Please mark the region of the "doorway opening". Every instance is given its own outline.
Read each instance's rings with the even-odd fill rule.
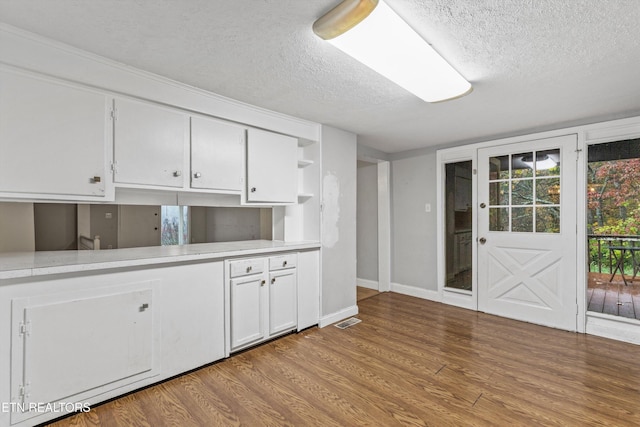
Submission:
[[[640,320],[640,148],[640,138],[592,145],[588,147],[587,189],[587,230],[588,266],[587,311]]]

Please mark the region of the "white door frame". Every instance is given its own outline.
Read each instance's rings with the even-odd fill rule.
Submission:
[[[445,180],[446,175],[445,168],[447,164],[468,161],[472,162],[472,204],[474,208],[477,204],[477,148],[473,145],[444,150],[440,150],[436,153],[437,171],[436,187],[437,191],[437,236],[436,240],[437,246],[437,273],[438,293],[441,301],[448,304],[473,310],[477,310],[478,297],[477,290],[477,252],[475,243],[477,238],[477,209],[472,208],[472,292],[446,287],[446,250],[445,246],[446,238],[445,234],[446,226],[446,206],[445,199],[446,195]]]
[[[377,290],[380,292],[388,292],[391,288],[391,220],[390,179],[390,162],[366,156],[358,156],[358,160],[372,163],[377,165],[377,211],[378,221],[377,225],[378,265],[378,273]]]
[[[578,169],[577,186],[585,190],[578,192],[577,206],[584,207],[578,211],[578,253],[586,254],[587,248],[587,220],[586,216],[587,196],[586,192],[587,182],[588,149],[590,145],[631,139],[640,138],[640,116],[628,119],[624,119],[585,126],[579,134],[579,148],[584,154],[578,163]],[[586,294],[587,288],[587,261],[586,257],[578,257],[578,270],[579,296],[578,301],[584,305],[579,311],[579,326],[583,326],[582,332],[637,344],[640,344],[640,321],[599,313],[587,312]],[[581,284],[584,298],[580,298]]]

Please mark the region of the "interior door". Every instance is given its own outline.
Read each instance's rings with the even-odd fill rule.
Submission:
[[[576,199],[577,135],[559,137],[487,148],[478,150],[478,308],[482,311],[501,316],[574,331],[577,325],[576,282]]]

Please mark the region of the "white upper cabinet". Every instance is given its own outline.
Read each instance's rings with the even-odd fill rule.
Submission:
[[[245,128],[221,121],[199,117],[191,117],[191,188],[198,189],[238,192],[242,191],[244,180],[244,155]]]
[[[185,180],[184,174],[189,172],[185,164],[189,133],[189,116],[177,110],[171,109],[148,103],[122,99],[117,99],[115,103],[114,148],[115,171],[114,176],[115,183],[183,188]]]
[[[257,129],[249,129],[247,133],[247,185],[246,202],[251,203],[297,203],[298,147],[298,142],[296,138]]]
[[[108,162],[108,141],[111,134],[110,123],[111,99],[100,93],[52,79],[8,69],[0,69],[0,197],[9,197],[92,200],[105,200],[109,180],[105,179]]]

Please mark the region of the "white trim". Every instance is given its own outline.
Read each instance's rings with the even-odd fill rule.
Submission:
[[[164,77],[129,66],[20,29],[0,22],[0,62],[9,65],[78,83],[116,94],[122,94],[177,107],[182,109],[278,132],[313,141],[320,141],[320,124],[268,110],[219,95]]]
[[[357,278],[357,286],[375,290],[377,291],[379,288],[379,282],[377,281],[369,280],[367,279]]]
[[[401,294],[415,297],[428,300],[437,302],[441,302],[441,296],[438,291],[430,290],[419,288],[412,286],[404,285],[396,283],[391,283],[391,291]]]
[[[588,266],[587,255],[588,251],[586,234],[587,226],[587,169],[588,165],[587,158],[587,145],[584,139],[583,132],[578,132],[577,147],[576,146],[578,156],[577,160],[576,189],[576,231],[577,235],[576,244],[576,278],[577,282],[576,289],[576,303],[577,307],[576,320],[576,331],[582,333],[586,333],[587,294],[588,278],[587,270]],[[579,255],[584,253],[584,257]]]
[[[634,319],[630,319],[598,313],[588,312],[586,316],[586,333],[612,339],[640,345],[640,321]]]
[[[477,311],[475,301],[475,297],[473,293],[466,291],[466,292],[455,289],[449,288],[445,288],[442,292],[442,303],[450,305],[475,311]]]
[[[445,221],[446,215],[446,207],[445,168],[446,164],[468,161],[472,161],[472,207],[477,206],[477,173],[475,173],[477,166],[477,149],[472,146],[462,146],[436,151],[437,175],[436,187],[437,225],[437,283],[441,302],[452,305],[477,311],[477,246],[477,209],[472,209],[472,291],[465,296],[450,294],[455,291],[446,288],[446,225]]]
[[[390,290],[391,286],[391,232],[390,171],[390,162],[386,161],[380,161],[377,165],[378,205],[378,289],[381,292],[386,292]]]
[[[357,305],[352,306],[334,313],[327,315],[321,317],[318,324],[319,328],[323,328],[327,326],[335,323],[350,317],[358,314],[359,310]]]

